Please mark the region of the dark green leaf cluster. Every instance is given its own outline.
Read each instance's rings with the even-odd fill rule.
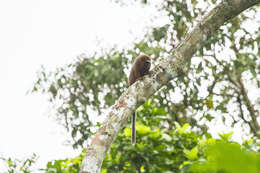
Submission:
[[[130,129],[126,128],[118,137],[114,143],[111,148],[110,153],[105,159],[103,165],[103,172],[124,172],[128,173],[143,172],[165,172],[169,171],[174,172],[180,172],[180,167],[183,163],[189,157],[185,151],[191,150],[196,147],[199,141],[200,137],[194,133],[188,130],[188,123],[181,127],[177,123],[176,129],[170,130],[166,132],[157,128],[153,128],[137,123],[137,142],[136,146],[130,145]]]

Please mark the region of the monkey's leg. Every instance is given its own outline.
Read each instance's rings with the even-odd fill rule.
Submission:
[[[131,139],[132,145],[135,145],[136,141],[136,132],[135,128],[136,118],[136,113],[134,112],[132,116],[132,130]]]
[[[145,75],[148,75],[149,73],[149,72],[145,74],[144,75],[137,78],[136,81],[141,80],[143,80]]]

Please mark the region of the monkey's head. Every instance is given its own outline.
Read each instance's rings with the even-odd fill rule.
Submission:
[[[142,55],[140,59],[141,61],[141,63],[143,66],[145,74],[148,73],[149,70],[151,66],[151,60],[149,56],[144,54],[145,55]]]

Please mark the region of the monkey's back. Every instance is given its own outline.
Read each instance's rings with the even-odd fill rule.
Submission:
[[[146,74],[148,74],[150,67],[150,63],[149,64],[145,63],[148,61],[150,62],[150,57],[149,56],[144,54],[145,55],[141,55],[136,58],[132,66],[128,80],[129,85],[132,85],[137,80]]]

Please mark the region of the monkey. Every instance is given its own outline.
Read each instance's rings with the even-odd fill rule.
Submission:
[[[130,86],[138,80],[142,79],[144,75],[150,74],[149,73],[149,72],[151,64],[151,60],[149,56],[145,54],[144,54],[137,57],[136,58],[132,66],[129,77],[128,76],[128,80],[129,86]],[[136,141],[136,132],[135,128],[136,118],[136,114],[134,111],[132,118],[132,126],[131,137],[131,141],[132,145],[135,145]]]

